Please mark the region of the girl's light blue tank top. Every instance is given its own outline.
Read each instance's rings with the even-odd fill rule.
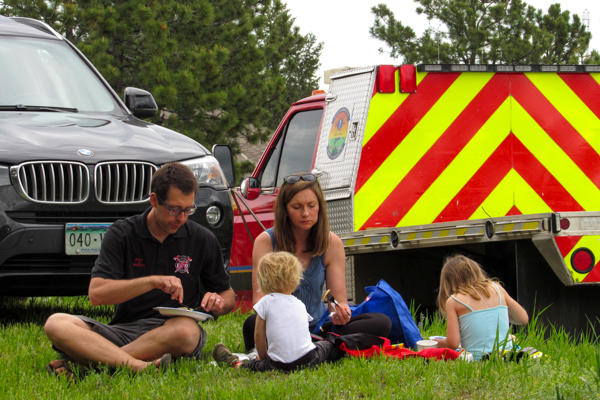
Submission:
[[[479,360],[485,354],[494,350],[494,348],[501,350],[503,349],[507,350],[512,349],[512,341],[508,338],[509,326],[508,307],[501,304],[501,293],[498,286],[494,284],[499,296],[499,305],[494,307],[480,310],[474,310],[469,306],[452,295],[451,298],[468,308],[471,312],[459,316],[459,325],[461,344],[468,352],[472,353],[475,360]]]
[[[318,322],[327,309],[321,300],[325,279],[325,272],[324,255],[313,257],[309,266],[304,272],[299,285],[292,294],[305,304],[308,313],[313,317],[310,326],[311,330]],[[276,244],[273,227],[266,230],[271,239],[273,249],[276,250]]]

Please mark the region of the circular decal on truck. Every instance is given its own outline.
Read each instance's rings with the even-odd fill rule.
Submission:
[[[335,114],[332,120],[332,123],[329,135],[327,150],[328,157],[332,160],[338,157],[341,153],[344,147],[348,131],[350,115],[348,109],[342,106]]]

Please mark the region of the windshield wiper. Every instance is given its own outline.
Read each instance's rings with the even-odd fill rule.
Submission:
[[[76,108],[63,107],[53,106],[47,106],[27,105],[17,104],[15,105],[0,105],[0,111],[39,111],[62,112],[71,112],[75,113],[79,110]]]

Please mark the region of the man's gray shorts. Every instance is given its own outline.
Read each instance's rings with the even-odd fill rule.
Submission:
[[[88,324],[92,330],[110,341],[119,347],[121,347],[135,340],[140,336],[147,332],[163,325],[167,319],[159,318],[150,318],[142,319],[126,323],[110,325],[99,322],[91,318],[80,315],[76,316]],[[198,344],[192,353],[185,355],[187,357],[192,357],[197,359],[201,357],[202,350],[206,342],[207,334],[199,324],[200,336]]]

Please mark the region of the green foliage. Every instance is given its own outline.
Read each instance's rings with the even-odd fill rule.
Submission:
[[[44,20],[80,48],[119,94],[128,86],[140,87],[152,92],[161,110],[154,122],[184,133],[210,148],[215,143],[231,144],[235,153],[239,151],[235,138],[243,134],[248,140],[265,139],[272,131],[291,102],[308,95],[318,82],[314,75],[319,66],[318,61],[322,46],[312,34],[301,35],[286,7],[280,0],[174,0],[150,1],[70,0],[40,1],[8,0],[0,3],[0,14],[27,16]]]
[[[426,15],[429,20],[437,21],[444,27],[439,31],[431,27],[426,30],[421,37],[417,37],[413,29],[396,19],[392,11],[384,3],[371,8],[376,20],[370,30],[371,35],[385,42],[390,48],[390,54],[406,63],[529,64],[570,64],[591,63],[600,61],[600,55],[595,50],[587,54],[591,34],[586,28],[577,14],[571,15],[569,11],[562,11],[559,4],[551,5],[546,14],[521,0],[414,0],[421,5],[416,9],[417,13]]]
[[[559,398],[591,399],[600,397],[600,353],[597,334],[584,335],[576,341],[560,329],[541,330],[539,324],[514,331],[521,346],[534,346],[546,355],[538,360],[525,359],[520,362],[505,362],[498,356],[482,362],[446,361],[429,361],[419,358],[399,360],[383,357],[369,359],[347,358],[332,364],[288,374],[278,372],[258,373],[211,364],[210,350],[219,340],[235,351],[243,351],[241,328],[247,314],[236,312],[202,324],[209,337],[201,360],[179,359],[164,374],[150,369],[134,375],[124,369],[111,373],[104,369],[84,374],[80,380],[71,382],[48,375],[44,366],[57,356],[43,332],[44,321],[53,312],[63,312],[88,315],[105,322],[110,319],[112,307],[92,307],[86,297],[38,297],[0,300],[0,362],[0,398],[25,399],[154,398],[184,399],[207,398],[232,399],[248,398],[265,399],[281,398],[292,399],[401,399],[430,398],[434,399],[463,398],[491,399],[508,398],[540,399]],[[424,337],[445,333],[445,321],[437,314],[424,319],[421,330]]]

